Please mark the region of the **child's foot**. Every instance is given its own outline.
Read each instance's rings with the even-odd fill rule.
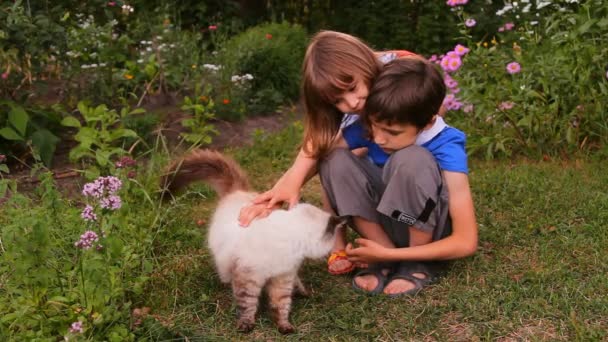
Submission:
[[[341,250],[332,252],[327,261],[328,265],[328,271],[330,274],[337,275],[348,273],[354,269],[355,265],[351,262],[347,258],[344,250]]]
[[[396,278],[389,281],[383,291],[384,294],[391,295],[406,293],[418,287],[418,285],[412,281],[400,278]],[[412,273],[411,275],[419,280],[424,281],[427,279],[427,275],[423,273]]]
[[[383,290],[378,288],[380,282],[384,282],[386,280],[378,278],[381,274],[385,278],[390,271],[387,269],[382,269],[380,274],[376,272],[367,272],[363,269],[362,275],[355,276],[353,280],[356,286],[357,287],[362,290],[369,293],[376,292],[380,292],[376,290]]]
[[[424,287],[432,282],[434,278],[431,268],[421,262],[402,262],[396,267],[395,271],[391,274],[383,291],[383,293],[391,297],[395,297],[403,295],[414,295],[421,291]]]

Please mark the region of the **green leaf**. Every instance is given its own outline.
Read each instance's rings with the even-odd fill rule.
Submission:
[[[578,32],[582,34],[586,33],[592,25],[593,25],[598,21],[595,19],[591,19],[587,21],[582,25],[578,28]]]
[[[111,153],[107,151],[103,151],[99,150],[95,152],[95,158],[99,166],[104,167],[108,164],[110,155]]]
[[[9,113],[9,121],[14,128],[19,132],[21,136],[25,136],[28,122],[29,121],[29,117],[26,111],[20,106],[13,106]]]
[[[81,124],[79,120],[72,116],[67,116],[69,117],[65,117],[61,122],[61,125],[69,127],[73,127],[80,128],[81,126]]]
[[[21,141],[26,140],[11,128],[9,127],[5,127],[1,129],[0,130],[0,136],[1,136],[8,140]]]
[[[9,169],[7,165],[5,164],[0,164],[0,172],[3,172],[7,174],[9,173]]]
[[[112,131],[110,134],[110,140],[112,141],[116,140],[120,138],[132,137],[134,138],[138,137],[137,133],[135,131],[128,129],[119,129]]]
[[[48,130],[44,129],[40,129],[34,133],[31,137],[33,145],[38,151],[43,162],[46,166],[50,166],[52,161],[56,146],[60,139]]]

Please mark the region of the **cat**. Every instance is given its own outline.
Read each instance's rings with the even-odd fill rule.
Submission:
[[[224,283],[230,283],[238,309],[237,330],[244,332],[251,331],[254,327],[256,313],[260,295],[265,287],[267,291],[273,318],[281,333],[291,333],[295,331],[289,320],[293,292],[307,293],[298,276],[298,271],[305,258],[322,258],[330,252],[334,242],[336,229],[343,227],[346,223],[345,219],[334,216],[310,204],[301,203],[289,210],[275,209],[268,217],[255,220],[246,228],[240,226],[237,221],[241,208],[251,203],[257,194],[251,191],[246,175],[235,161],[216,151],[206,150],[195,151],[181,159],[171,163],[161,181],[166,193],[172,193],[196,181],[204,181],[212,187],[220,198],[209,226],[207,240],[220,280]]]

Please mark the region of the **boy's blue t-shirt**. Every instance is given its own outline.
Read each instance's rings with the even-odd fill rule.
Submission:
[[[456,172],[468,173],[467,157],[465,148],[466,140],[466,135],[462,131],[444,124],[442,119],[436,124],[442,124],[443,128],[432,137],[419,145],[430,151],[438,163],[442,170]],[[359,119],[353,123],[343,128],[342,134],[350,149],[364,147],[368,148],[368,157],[378,166],[383,167],[390,155],[383,151],[380,147],[367,137],[367,133]]]

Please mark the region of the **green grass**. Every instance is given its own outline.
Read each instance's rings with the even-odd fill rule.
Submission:
[[[445,277],[415,297],[389,298],[383,296],[367,297],[352,290],[349,276],[329,276],[322,261],[308,262],[300,273],[313,294],[310,298],[296,298],[291,316],[298,332],[294,335],[282,338],[270,320],[268,310],[262,304],[256,329],[246,336],[235,332],[236,311],[229,287],[222,285],[214,272],[212,261],[204,245],[205,226],[199,228],[194,222],[200,218],[207,219],[214,205],[213,196],[176,215],[186,215],[193,231],[202,230],[196,239],[176,240],[177,246],[157,260],[157,270],[142,301],[170,325],[169,332],[153,322],[148,326],[150,338],[186,337],[190,340],[331,340],[463,340],[599,340],[607,338],[608,278],[607,254],[608,236],[605,232],[608,219],[608,175],[600,171],[601,162],[584,159],[570,162],[559,161],[533,162],[523,160],[491,162],[472,160],[470,175],[480,229],[480,246],[476,256],[453,262]],[[260,190],[269,188],[292,161],[299,136],[299,128],[291,128],[277,135],[257,137],[254,147],[228,152],[235,156],[249,174],[254,187]],[[315,179],[303,190],[306,200],[319,204],[320,183]]]
[[[167,161],[162,153],[154,156],[139,178],[140,188],[132,184],[128,202],[119,214],[123,222],[116,232],[123,241],[133,263],[123,276],[128,278],[142,274],[149,278],[142,293],[129,289],[129,281],[121,282],[127,287],[108,309],[121,313],[116,320],[95,328],[90,317],[85,317],[88,338],[93,340],[115,325],[130,326],[129,313],[134,307],[151,307],[151,314],[135,332],[139,340],[221,341],[226,340],[306,340],[333,341],[372,340],[388,341],[399,340],[459,341],[486,340],[608,340],[608,276],[607,255],[608,235],[604,230],[608,225],[608,175],[601,171],[602,163],[591,158],[569,161],[470,161],[470,176],[480,230],[480,249],[473,257],[452,262],[446,276],[414,297],[388,298],[384,296],[367,296],[352,290],[350,276],[329,276],[324,260],[307,262],[300,272],[304,282],[313,291],[310,298],[296,298],[291,315],[297,333],[286,337],[280,335],[271,321],[265,303],[261,308],[256,329],[246,336],[235,331],[236,313],[230,288],[220,283],[205,243],[207,224],[214,207],[215,195],[203,185],[195,185],[173,202],[159,207],[155,195],[159,170]],[[28,232],[32,214],[42,223],[50,218],[47,253],[57,265],[65,265],[65,272],[74,272],[72,262],[58,259],[64,254],[74,259],[73,243],[83,229],[79,213],[82,206],[78,199],[50,201],[42,195],[31,201],[21,200],[0,208],[0,233],[7,227],[21,227]],[[292,163],[301,135],[301,127],[296,125],[272,136],[257,132],[254,146],[226,151],[239,161],[257,190],[267,190]],[[64,331],[77,316],[70,309],[57,316],[44,316],[55,311],[38,312],[36,307],[49,308],[47,299],[42,297],[39,304],[27,304],[32,311],[15,323],[43,327],[35,335],[52,339],[59,336],[45,336],[45,331]],[[15,312],[21,303],[15,295],[24,285],[8,271],[0,274],[0,306]],[[305,201],[320,204],[320,185],[316,177],[303,190]],[[27,333],[0,320],[0,331],[9,335],[4,340],[18,340]],[[80,296],[68,291],[70,308],[78,308]],[[0,266],[13,265],[5,260],[0,251]],[[66,276],[61,281],[77,282],[78,277]],[[29,277],[44,284],[54,284],[50,280]],[[5,237],[1,251],[9,247]],[[140,189],[145,189],[150,196],[144,196]]]

